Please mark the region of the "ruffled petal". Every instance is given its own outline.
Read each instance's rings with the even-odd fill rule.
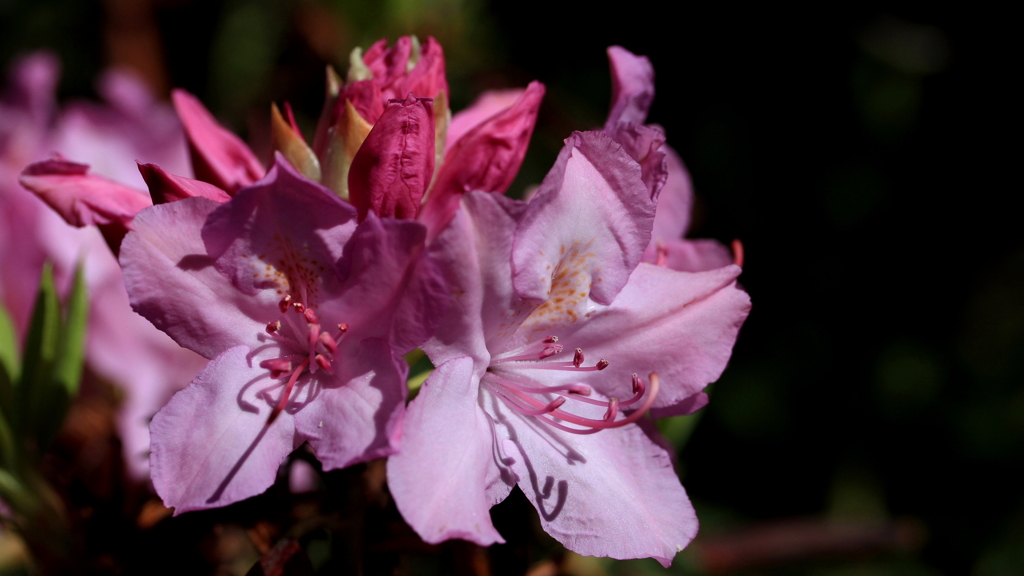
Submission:
[[[333,362],[335,375],[323,385],[310,401],[295,412],[295,425],[299,436],[308,442],[325,470],[341,468],[360,462],[391,455],[398,450],[405,407],[407,365],[402,357],[396,355],[385,340],[369,339],[357,345],[341,347]]]
[[[470,357],[452,359],[440,365],[424,383],[418,396],[410,403],[406,416],[401,452],[388,460],[387,469],[388,486],[404,519],[426,542],[435,544],[451,538],[465,539],[483,546],[505,542],[491,523],[489,509],[507,496],[515,480],[498,466],[499,453],[488,417],[478,404],[479,378]]]
[[[263,180],[238,192],[233,200],[212,213],[201,231],[206,252],[219,269],[241,293],[253,296],[265,306],[275,307],[285,293],[309,306],[318,306],[338,293],[341,280],[334,271],[343,249],[355,227],[354,210],[324,187],[299,175],[279,153],[274,165]]]
[[[33,164],[25,168],[19,181],[26,188],[34,192],[70,224],[77,227],[96,225],[119,224],[130,230],[132,220],[137,213],[152,204],[143,192],[103,177],[89,174],[89,165],[62,160],[49,160]]]
[[[338,267],[340,277],[346,279],[338,291],[339,296],[326,304],[324,310],[328,317],[337,318],[349,324],[352,338],[378,337],[385,338],[402,354],[420,345],[431,336],[447,309],[449,296],[441,271],[433,261],[426,257],[424,246],[425,228],[417,222],[378,218],[370,213],[359,226],[346,246],[344,256]]]
[[[172,92],[173,103],[187,134],[195,174],[197,178],[232,193],[241,187],[254,183],[264,175],[264,169],[248,146],[238,137],[221,126],[197,98],[185,91],[178,89]]]
[[[151,465],[154,486],[166,505],[175,508],[175,514],[191,511],[225,506],[261,493],[274,483],[280,465],[297,445],[292,416],[285,410],[269,425],[270,405],[260,394],[275,385],[267,378],[267,371],[254,365],[246,345],[227,350],[208,364],[188,387],[176,394],[167,405],[156,414],[151,425],[152,448]]]
[[[470,106],[453,115],[447,133],[446,149],[451,150],[453,145],[463,136],[482,122],[513,105],[521,96],[525,90],[517,88],[515,89],[493,90],[484,92],[478,96]]]
[[[606,132],[619,123],[638,124],[644,123],[654,98],[654,70],[648,58],[644,56],[638,56],[619,46],[612,46],[607,49],[612,74],[612,105],[605,127]]]
[[[545,302],[560,297],[577,304],[585,295],[602,304],[610,303],[628,279],[649,242],[655,205],[641,179],[640,166],[610,137],[598,132],[577,133],[568,139],[554,166],[531,201],[516,233],[513,256],[515,289],[523,297]],[[565,303],[560,313],[553,306],[550,314],[564,316],[571,310],[578,314],[573,304]],[[570,317],[565,317],[566,322],[575,321]]]
[[[127,235],[121,247],[120,260],[133,309],[169,335],[180,345],[209,358],[214,358],[228,348],[254,341],[255,335],[264,331],[269,308],[236,289],[227,277],[217,270],[202,241],[200,232],[208,217],[220,205],[205,198],[190,198],[181,201],[154,206],[141,212],[134,220],[135,230]],[[275,317],[276,306],[271,306],[268,313]]]
[[[698,526],[696,515],[674,470],[669,454],[655,443],[635,424],[587,435],[578,435],[555,430],[531,416],[525,416],[509,408],[490,394],[486,394],[485,408],[495,421],[498,437],[503,440],[520,488],[537,509],[545,531],[572,551],[589,556],[606,556],[619,559],[654,557],[667,567],[675,554],[689,544],[696,534]],[[600,419],[604,411],[596,406],[583,405],[577,412],[582,416]]]

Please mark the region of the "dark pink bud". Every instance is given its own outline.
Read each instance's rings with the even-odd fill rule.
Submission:
[[[371,209],[379,216],[411,219],[417,216],[422,198],[433,175],[435,152],[433,105],[431,99],[410,97],[404,100],[391,100],[353,159],[348,178],[350,200],[357,209],[361,221]]]
[[[172,92],[172,101],[185,130],[188,139],[193,168],[197,178],[232,193],[239,188],[253,183],[264,176],[265,171],[251,150],[243,141],[220,125],[197,98],[185,91],[179,89]]]

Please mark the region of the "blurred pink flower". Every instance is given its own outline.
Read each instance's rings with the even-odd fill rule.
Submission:
[[[19,174],[30,162],[46,160],[54,152],[91,164],[94,171],[127,187],[144,187],[134,160],[155,161],[187,174],[183,134],[172,110],[156,101],[138,79],[126,72],[111,70],[101,77],[97,87],[106,104],[75,102],[58,111],[55,100],[58,69],[56,58],[40,52],[15,62],[0,107],[0,230],[0,295],[23,333],[26,328],[43,261],[52,262],[59,287],[67,288],[76,264],[83,259],[91,303],[86,359],[95,372],[122,388],[125,399],[118,416],[126,467],[135,479],[147,477],[149,442],[148,425],[150,417],[202,367],[204,359],[181,348],[130,309],[118,263],[95,228],[74,228],[18,183]],[[145,192],[136,190],[140,202],[147,202]]]
[[[121,261],[133,307],[180,344],[212,360],[204,370],[153,418],[152,479],[159,495],[176,513],[223,506],[260,493],[273,483],[283,460],[306,441],[327,470],[395,453],[398,447],[405,407],[407,365],[402,356],[430,337],[446,307],[447,295],[438,270],[422,255],[426,230],[420,223],[368,216],[357,225],[354,208],[323,187],[301,176],[279,155],[267,176],[221,205],[206,198],[191,198],[152,207],[140,212],[123,244]]]
[[[749,297],[734,285],[740,270],[735,265],[695,275],[640,263],[655,216],[655,201],[643,178],[643,169],[609,135],[594,132],[573,134],[529,204],[484,192],[466,193],[456,217],[429,248],[443,269],[454,300],[434,338],[422,347],[437,367],[409,406],[401,452],[388,461],[388,485],[405,520],[430,544],[457,537],[485,545],[504,541],[490,521],[489,508],[504,499],[517,483],[539,512],[545,530],[568,548],[581,554],[625,558],[653,557],[665,564],[697,534],[697,519],[665,449],[651,439],[658,434],[641,418],[650,408],[662,415],[688,414],[707,403],[702,389],[721,375],[749,306]]]

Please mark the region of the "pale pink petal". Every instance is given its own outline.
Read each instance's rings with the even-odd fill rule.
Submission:
[[[238,346],[229,349],[208,364],[188,387],[174,395],[170,402],[155,415],[150,428],[152,440],[151,469],[154,486],[166,506],[175,508],[176,515],[187,511],[221,507],[261,493],[274,483],[280,465],[298,444],[292,416],[285,410],[271,423],[267,422],[272,410],[264,394],[281,387],[270,380],[266,370],[255,365],[247,346]]]
[[[647,115],[654,98],[654,70],[648,58],[644,56],[638,56],[619,46],[610,46],[607,51],[611,68],[612,82],[612,106],[605,127],[606,132],[619,123],[642,124],[646,121]]]
[[[334,362],[335,377],[321,380],[322,386],[312,398],[295,413],[295,425],[299,436],[309,443],[325,470],[341,468],[360,462],[391,455],[398,451],[405,406],[407,365],[402,357],[394,353],[386,341],[378,339],[367,339],[357,344],[340,346]]]
[[[359,212],[361,220],[370,209],[380,216],[414,219],[419,210],[421,200],[433,175],[435,156],[435,139],[432,101],[427,98],[411,98],[391,101],[352,160],[348,179],[350,199]]]
[[[324,187],[301,176],[281,155],[277,153],[275,163],[263,180],[238,192],[233,200],[211,214],[202,231],[205,252],[239,291],[274,309],[285,292],[300,297],[305,291],[307,305],[316,306],[338,291],[340,279],[333,271],[355,226],[353,208]]]
[[[451,297],[451,304],[433,339],[423,346],[434,362],[440,363],[456,356],[469,355],[484,365],[489,361],[488,344],[506,339],[526,316],[525,310],[533,309],[518,298],[510,282],[511,274],[512,239],[516,224],[525,209],[525,203],[486,192],[470,192],[463,197],[462,206],[451,223],[430,246],[430,256],[443,271]]]
[[[608,136],[595,132],[577,133],[568,139],[554,166],[531,201],[516,233],[513,257],[515,289],[523,297],[546,302],[554,289],[569,288],[574,294],[583,293],[599,303],[609,304],[627,280],[649,242],[655,204],[641,180],[639,166]]]
[[[448,128],[446,143],[446,150],[451,150],[453,145],[464,135],[482,122],[513,105],[521,96],[525,90],[517,88],[516,89],[494,90],[484,92],[467,108],[453,115]]]
[[[705,239],[695,240],[670,240],[654,242],[645,252],[643,261],[651,263],[659,263],[672,270],[691,272],[700,272],[720,268],[734,263],[734,257],[729,248],[715,240]]]
[[[255,335],[264,331],[266,322],[278,315],[276,305],[266,306],[237,290],[215,266],[201,238],[201,230],[210,214],[221,205],[204,198],[190,198],[181,201],[154,206],[141,212],[134,221],[135,230],[126,237],[121,248],[120,260],[133,309],[169,335],[179,344],[209,358],[214,358],[228,348],[253,341]]]
[[[549,327],[546,331],[559,336],[566,349],[562,356],[551,356],[552,361],[572,359],[572,350],[579,346],[592,362],[604,357],[610,364],[604,370],[587,373],[585,377],[571,371],[542,370],[525,363],[523,371],[539,382],[554,384],[582,381],[604,394],[622,399],[632,397],[632,374],[636,373],[646,381],[651,372],[659,373],[661,385],[654,407],[668,407],[685,401],[719,378],[729,359],[740,327],[751,309],[749,296],[734,284],[741,271],[736,265],[700,273],[680,272],[648,264],[640,264],[611,306],[596,308],[586,321],[563,327]]]
[[[693,206],[693,190],[691,178],[681,158],[672,148],[665,146],[661,148],[665,155],[667,178],[659,196],[652,236],[652,245],[659,240],[676,240],[682,238],[688,230]]]
[[[663,131],[658,127],[647,125],[620,124],[611,132],[606,132],[617,142],[622,145],[627,154],[641,165],[641,177],[652,199],[658,199],[661,191],[666,182],[668,175],[664,149],[665,136]]]
[[[514,412],[491,394],[487,394],[483,404],[496,423],[497,432],[523,492],[537,509],[543,529],[570,550],[586,556],[605,556],[620,559],[654,557],[667,567],[675,554],[689,544],[697,533],[698,523],[692,506],[674,470],[669,454],[655,443],[635,424],[588,435],[577,435],[556,430],[531,417]],[[577,412],[586,417],[601,419],[605,410],[596,406],[584,405]]]
[[[155,204],[159,204],[176,201],[192,197],[203,197],[222,204],[231,198],[225,191],[211,184],[205,182],[171,174],[155,164],[147,164],[139,163],[138,168],[148,187]]]
[[[339,318],[351,327],[351,336],[356,338],[377,337],[386,339],[399,353],[405,353],[420,345],[432,335],[448,306],[448,289],[436,264],[424,255],[425,228],[417,222],[378,218],[370,214],[359,226],[346,247],[345,256],[339,264],[339,275],[346,280],[337,292],[339,296],[324,308],[330,317]]]
[[[451,358],[433,372],[407,410],[401,452],[388,460],[387,468],[388,486],[403,517],[424,541],[434,544],[453,538],[465,539],[482,546],[505,542],[490,521],[489,508],[505,498],[515,480],[499,466],[499,453],[488,417],[478,405],[478,373],[471,358]]]
[[[179,89],[172,92],[172,100],[187,134],[193,163],[193,169],[197,178],[232,193],[239,188],[253,183],[264,175],[264,169],[248,146],[238,137],[221,126],[197,98],[185,91]]]
[[[419,219],[429,227],[428,235],[432,240],[450,221],[458,207],[461,196],[467,192],[474,190],[499,193],[504,193],[515,177],[524,158],[545,89],[539,82],[533,82],[513,105],[483,121],[464,136],[447,153]]]

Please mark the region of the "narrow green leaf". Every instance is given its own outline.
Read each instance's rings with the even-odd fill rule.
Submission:
[[[20,369],[17,333],[12,320],[4,307],[0,304],[0,416],[6,416],[9,421],[13,414],[14,384],[18,379],[18,373]]]
[[[58,334],[60,327],[60,314],[59,303],[54,286],[52,268],[48,263],[43,268],[40,285],[25,346],[20,377],[15,392],[15,401],[16,409],[14,425],[16,430],[30,435],[34,435],[36,425],[42,415],[43,402],[49,392],[53,364],[57,350]]]
[[[15,473],[17,472],[17,462],[16,445],[12,431],[6,417],[0,411],[0,469]]]
[[[81,263],[76,270],[72,290],[67,299],[65,318],[59,334],[57,356],[53,376],[57,384],[65,389],[69,398],[76,397],[80,383],[84,354],[84,347],[87,324],[89,302]]]

